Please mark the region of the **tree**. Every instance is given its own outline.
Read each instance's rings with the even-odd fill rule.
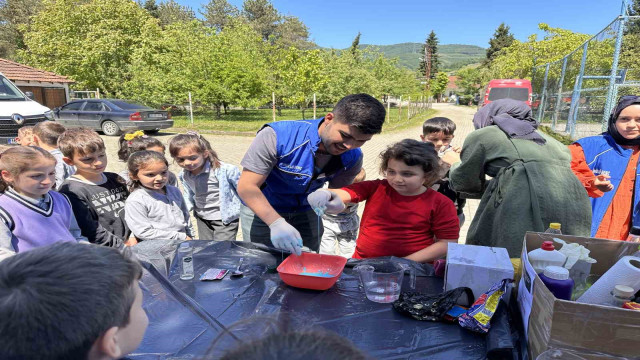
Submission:
[[[422,76],[426,76],[427,68],[425,62],[425,48],[428,52],[430,49],[430,78],[434,78],[438,71],[440,64],[438,54],[438,44],[439,42],[436,35],[434,31],[432,30],[425,42],[425,44],[422,49],[421,60],[419,66],[419,72]]]
[[[625,29],[625,34],[640,34],[640,21],[637,19],[628,19]],[[627,11],[629,16],[640,16],[640,0],[632,0],[632,2],[627,5]]]
[[[316,47],[314,43],[308,40],[309,32],[305,24],[296,17],[292,16],[283,16],[278,24],[277,24],[275,32],[272,36],[272,40],[280,47],[285,49],[292,46],[299,49],[308,50],[312,49]]]
[[[258,33],[262,36],[263,40],[269,40],[270,38],[275,32],[281,17],[278,12],[269,0],[245,0],[243,3],[242,14],[249,22]]]
[[[191,8],[187,6],[183,6],[179,4],[174,0],[168,0],[168,1],[160,3],[157,10],[158,18],[160,21],[160,23],[163,27],[177,22],[188,22],[195,19],[195,14]]]
[[[233,21],[233,18],[237,18],[240,13],[238,9],[226,0],[210,0],[200,12],[205,17],[204,23],[208,26],[213,28],[221,32],[225,27]]]
[[[149,12],[149,14],[155,18],[159,18],[158,9],[158,5],[157,5],[155,0],[145,0],[144,5],[143,3],[143,8]]]
[[[31,17],[39,12],[42,8],[42,0],[0,0],[0,58],[12,58],[17,50],[24,49],[24,34],[28,29],[31,22]]]
[[[449,80],[448,76],[445,72],[440,72],[435,75],[435,77],[431,80],[431,84],[430,88],[431,92],[436,98],[440,98],[445,91],[447,87]]]
[[[458,76],[456,83],[462,90],[463,95],[473,95],[477,94],[482,87],[491,79],[490,76],[489,69],[484,66],[467,66],[462,68],[456,72],[456,76]]]
[[[490,47],[486,50],[487,61],[491,61],[499,51],[506,47],[510,46],[515,40],[514,36],[510,32],[510,27],[502,23],[501,23],[495,31],[493,37],[489,41]]]
[[[354,39],[350,48],[351,53],[355,56],[359,47],[361,34],[359,31],[357,35]]]
[[[143,29],[150,27],[158,27],[157,20],[151,17],[148,12],[131,0],[93,0],[79,3],[74,0],[43,0],[43,9],[31,19],[32,23],[24,37],[25,49],[18,51],[17,56],[24,63],[70,77],[77,82],[78,87],[98,88],[108,96],[119,96],[130,76],[129,68],[133,51],[148,39],[143,39]]]

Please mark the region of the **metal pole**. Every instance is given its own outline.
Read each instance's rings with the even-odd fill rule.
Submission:
[[[555,131],[556,123],[557,123],[557,119],[560,109],[562,102],[562,88],[565,75],[568,57],[564,57],[559,83],[557,88],[557,92],[555,108],[554,114],[552,120],[551,128]]]
[[[316,119],[316,93],[314,93],[313,96],[313,118]]]
[[[589,42],[585,42],[583,46],[583,54],[581,62],[580,71],[577,77],[573,92],[569,117],[565,131],[565,132],[569,131],[572,138],[575,136],[575,125],[577,117],[578,109],[578,104],[580,99],[580,95],[586,62],[588,50],[588,46]]]
[[[411,118],[411,98],[409,95],[408,100],[408,119]]]
[[[400,96],[399,101],[399,106],[398,110],[399,108],[398,115],[399,113],[398,119],[400,123],[402,116],[402,96]]]
[[[387,99],[387,122],[388,122],[392,121],[390,119],[390,105],[391,99],[390,101],[390,96],[388,96]]]
[[[100,98],[100,92],[98,87],[96,90],[96,96],[99,100]]]
[[[608,122],[608,118],[613,106],[614,101],[617,94],[616,79],[618,70],[619,56],[623,37],[623,33],[625,24],[625,18],[621,16],[619,18],[619,26],[616,39],[612,65],[611,71],[609,79],[609,86],[608,88],[606,102],[602,120],[602,131],[606,131]]]
[[[191,92],[189,92],[188,95],[189,104],[190,116],[190,122],[192,126],[194,122],[193,119],[192,102]]]
[[[277,121],[276,120],[276,114],[275,97],[275,92],[272,92],[272,114],[273,122]]]
[[[537,119],[538,123],[542,123],[542,118],[544,114],[544,104],[547,92],[548,75],[549,71],[550,64],[548,63],[547,62],[545,69],[545,73],[543,82],[543,86],[541,96],[538,107],[537,115]]]

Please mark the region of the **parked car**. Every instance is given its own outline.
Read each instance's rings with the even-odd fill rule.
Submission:
[[[496,100],[508,98],[526,102],[528,106],[532,106],[532,89],[531,82],[526,79],[495,79],[490,81],[485,88],[480,103],[477,105],[480,107],[484,106],[491,102]]]
[[[53,120],[53,113],[46,107],[33,100],[32,101],[33,94],[29,92],[25,93],[19,90],[17,86],[0,73],[0,144],[17,144],[18,129],[24,126],[32,126],[40,122],[47,120]]]
[[[82,126],[91,128],[97,131],[101,131],[107,136],[117,136],[123,131],[143,130],[150,134],[173,126],[173,120],[167,111],[154,109],[131,101],[116,99],[83,99],[73,101],[53,110],[54,119],[67,127],[77,127]]]

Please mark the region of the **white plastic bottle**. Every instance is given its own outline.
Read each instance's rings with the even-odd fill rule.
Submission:
[[[552,241],[544,241],[541,248],[533,250],[528,253],[528,257],[529,261],[533,267],[537,274],[542,273],[547,266],[558,266],[562,267],[566,260],[566,256],[555,249]]]

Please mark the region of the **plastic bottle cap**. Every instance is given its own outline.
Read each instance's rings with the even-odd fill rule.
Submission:
[[[559,280],[565,280],[569,278],[569,271],[565,268],[558,266],[547,266],[544,270],[543,274],[547,277],[552,279]]]
[[[180,244],[180,248],[186,248],[190,247],[190,244],[186,242],[184,242]]]
[[[632,298],[635,293],[634,289],[628,286],[622,285],[616,285],[614,288],[613,293],[615,296],[625,298]]]
[[[550,223],[549,228],[554,229],[560,230],[561,228],[561,224],[559,223]]]
[[[555,249],[555,248],[552,241],[544,241],[541,247],[541,249],[549,251],[554,251]]]
[[[630,233],[630,234],[638,236],[640,236],[640,227],[635,227],[635,226],[631,228]]]

